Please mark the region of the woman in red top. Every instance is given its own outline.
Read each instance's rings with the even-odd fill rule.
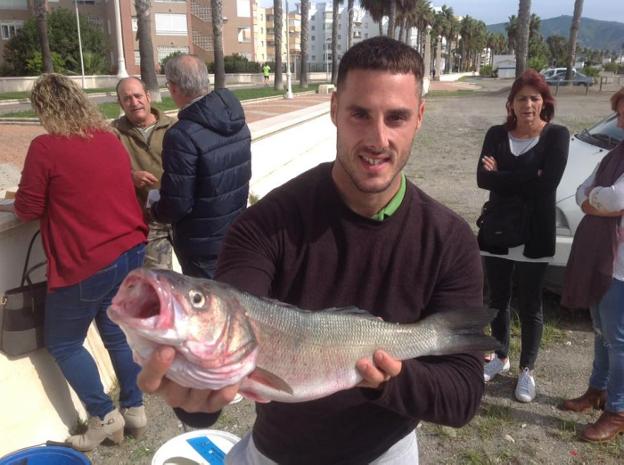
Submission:
[[[107,316],[106,311],[121,282],[130,270],[142,265],[147,231],[133,188],[128,154],[109,128],[102,116],[79,87],[66,77],[56,74],[44,74],[34,85],[31,96],[32,104],[48,134],[34,138],[29,148],[14,205],[14,212],[23,221],[39,219],[44,249],[48,260],[48,290],[45,320],[45,344],[71,386],[85,405],[89,415],[88,432],[70,437],[68,441],[75,448],[84,451],[91,450],[108,437],[117,442],[122,441],[124,425],[137,432],[142,431],[146,423],[142,394],[135,383],[139,368],[134,362],[124,334]],[[115,408],[110,398],[104,391],[95,362],[83,345],[89,326],[95,321],[120,383],[120,411]]]

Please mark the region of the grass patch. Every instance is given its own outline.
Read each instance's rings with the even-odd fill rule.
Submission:
[[[471,450],[466,451],[462,454],[460,460],[462,461],[459,463],[466,465],[494,465],[494,463],[484,452],[471,449]]]
[[[425,98],[436,97],[448,97],[465,96],[477,94],[475,90],[467,89],[461,89],[453,91],[433,90],[428,92]]]
[[[558,429],[553,432],[560,440],[567,441],[573,441],[577,439],[577,422],[573,420],[565,419],[561,418],[559,421]]]
[[[484,403],[481,408],[477,416],[473,419],[472,423],[476,430],[482,440],[491,440],[492,437],[503,431],[503,426],[513,421],[512,412],[511,407]]]
[[[237,97],[241,101],[267,97],[280,96],[285,92],[280,90],[276,90],[272,87],[236,89],[232,91]],[[117,102],[104,102],[97,106],[106,118],[114,119],[120,117],[121,111]],[[162,111],[176,110],[176,106],[172,99],[168,96],[162,96],[162,101],[153,105]],[[37,116],[33,110],[24,110],[26,111],[11,112],[0,115],[1,117],[24,118],[33,118]],[[312,84],[305,89],[298,85],[292,87],[293,93],[307,92],[311,91],[316,92],[319,84]],[[94,89],[94,91],[106,91],[103,89]]]

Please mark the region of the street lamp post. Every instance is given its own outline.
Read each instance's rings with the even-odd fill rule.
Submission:
[[[121,79],[128,77],[128,74],[126,68],[123,50],[120,7],[119,0],[114,0],[115,19],[116,35],[117,49],[118,67],[117,78]]]
[[[286,0],[285,1],[286,8],[285,9],[286,13],[285,18],[286,16],[286,45],[287,51],[286,49],[287,57],[287,90],[284,98],[289,99],[293,98],[291,75],[290,53],[289,40],[290,30],[289,32],[288,1]]]
[[[76,18],[79,49],[79,56],[80,58],[81,70],[82,88],[85,89],[85,77],[84,64],[82,46],[79,15],[77,0],[74,0]]]

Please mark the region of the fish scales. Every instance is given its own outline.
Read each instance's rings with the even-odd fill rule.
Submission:
[[[497,344],[492,338],[483,335],[482,329],[491,319],[493,311],[481,309],[437,313],[415,324],[401,324],[385,322],[355,308],[308,311],[270,299],[255,297],[224,284],[213,281],[187,277],[169,271],[139,269],[130,273],[122,285],[109,310],[110,317],[119,324],[126,333],[140,363],[157,344],[169,344],[179,351],[168,375],[178,383],[195,388],[216,389],[239,382],[241,394],[258,401],[300,402],[319,398],[356,385],[362,379],[354,366],[361,357],[371,359],[376,349],[383,349],[395,358],[403,360],[421,356],[493,349]]]

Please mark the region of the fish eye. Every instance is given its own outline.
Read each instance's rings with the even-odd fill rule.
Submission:
[[[189,296],[191,303],[193,307],[198,308],[203,307],[205,303],[205,299],[204,295],[200,292],[194,290],[190,290],[189,292]]]

